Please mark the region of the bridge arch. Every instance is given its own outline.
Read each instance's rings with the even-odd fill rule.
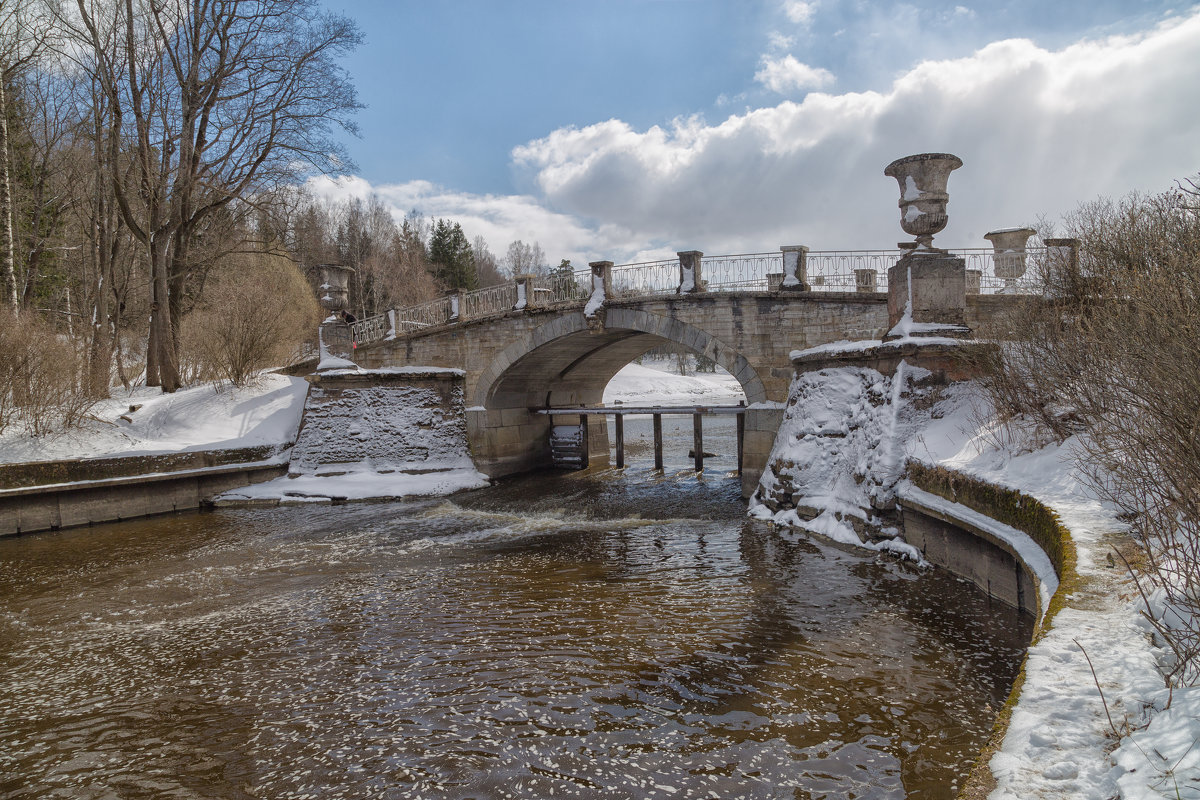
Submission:
[[[550,465],[550,418],[530,409],[599,405],[608,382],[623,367],[651,349],[669,341],[710,358],[737,378],[751,405],[768,401],[767,389],[756,369],[744,355],[711,333],[675,318],[637,308],[613,307],[604,310],[603,326],[578,311],[559,315],[523,335],[496,354],[480,372],[468,399],[467,422],[476,466],[494,477]],[[588,425],[588,448],[593,463],[606,463],[609,451],[607,428],[603,425]],[[745,481],[757,480],[757,472],[750,477],[743,473]]]
[[[608,308],[602,327],[578,313],[561,315],[539,327],[501,351],[479,375],[470,405],[487,409],[571,406],[600,403],[606,384],[622,368],[647,351],[666,342],[677,344],[714,361],[738,380],[750,405],[768,400],[765,385],[750,362],[736,350],[707,331],[673,318],[634,308]]]

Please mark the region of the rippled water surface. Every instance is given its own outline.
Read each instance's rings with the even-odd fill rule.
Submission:
[[[530,475],[474,494],[417,503],[226,511],[0,540],[0,796],[7,798],[644,798],[949,798],[972,763],[1014,674],[1030,622],[945,575],[824,542],[781,535],[745,518],[736,480],[716,470],[699,479],[681,469],[659,477],[635,465],[620,473]]]

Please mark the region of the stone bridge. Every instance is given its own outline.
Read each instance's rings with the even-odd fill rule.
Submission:
[[[774,290],[709,292],[698,286],[697,291],[624,298],[605,294],[599,276],[608,281],[609,262],[596,262],[597,288],[586,303],[584,297],[561,298],[538,304],[523,302],[536,291],[532,281],[524,283],[516,304],[482,318],[457,319],[458,303],[453,319],[397,331],[401,327],[393,317],[388,337],[356,347],[353,360],[365,368],[416,366],[450,367],[463,370],[467,422],[473,459],[480,470],[493,478],[550,465],[550,418],[537,410],[600,405],[606,384],[621,369],[648,350],[669,343],[711,359],[737,378],[746,395],[743,490],[748,497],[756,485],[778,430],[792,374],[791,351],[842,340],[882,339],[889,326],[888,294],[876,291],[813,291],[801,282],[795,291],[777,284]],[[1007,299],[999,295],[968,296],[966,322],[974,327]],[[592,463],[607,461],[609,449],[606,425],[590,425],[588,448]]]

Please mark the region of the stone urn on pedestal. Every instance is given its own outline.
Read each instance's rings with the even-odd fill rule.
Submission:
[[[343,311],[348,307],[349,281],[355,270],[351,268],[336,264],[321,264],[320,268],[323,282],[319,288],[319,301],[322,307],[332,313]]]
[[[318,296],[321,307],[328,312],[328,316],[322,323],[319,330],[320,338],[321,362],[326,363],[328,355],[345,358],[350,356],[354,348],[353,337],[348,327],[339,316],[349,305],[349,280],[356,270],[336,264],[321,264],[320,269],[323,277]]]
[[[1025,227],[998,229],[987,233],[984,238],[992,243],[994,250],[994,271],[997,278],[1005,281],[1005,291],[1014,290],[1014,284],[1026,273],[1026,242],[1035,232],[1032,228]]]
[[[884,174],[897,180],[900,192],[901,228],[915,238],[915,242],[899,245],[908,252],[889,270],[888,304],[889,330],[885,340],[919,336],[970,337],[970,330],[965,323],[966,301],[966,272],[964,260],[932,246],[933,235],[943,230],[948,222],[947,208],[949,196],[946,190],[950,172],[962,166],[961,158],[945,153],[924,153],[898,159],[885,167]]]

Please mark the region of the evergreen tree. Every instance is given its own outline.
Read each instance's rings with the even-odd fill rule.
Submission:
[[[478,278],[475,271],[472,249],[459,223],[440,219],[435,223],[430,242],[430,261],[433,265],[436,278],[449,290],[472,290],[478,288]]]

